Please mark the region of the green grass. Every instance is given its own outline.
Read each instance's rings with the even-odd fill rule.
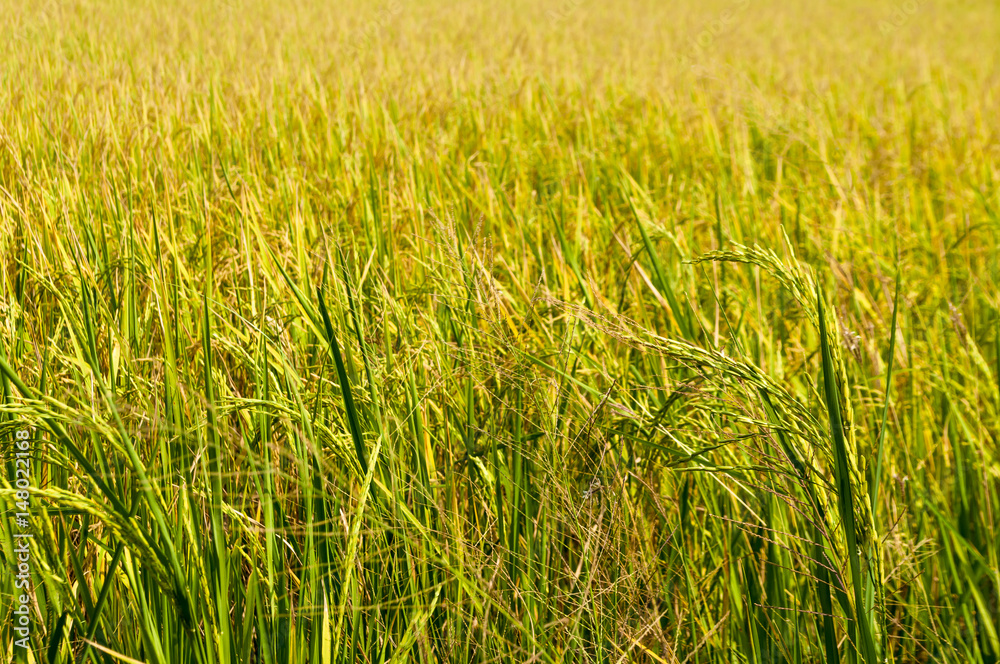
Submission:
[[[620,3],[324,3],[314,0],[2,2],[0,16],[0,434],[4,463],[0,541],[0,660],[13,659],[15,597],[13,432],[33,427],[32,661],[189,663],[477,662],[755,664],[1000,661],[1000,255],[998,9],[991,4],[717,2],[678,7],[637,0]]]

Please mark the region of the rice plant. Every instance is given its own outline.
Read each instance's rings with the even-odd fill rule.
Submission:
[[[191,664],[337,662],[764,664],[1000,661],[1000,189],[998,7],[981,0],[963,3],[649,2],[392,2],[101,0],[54,3],[0,0],[0,448],[6,468],[0,481],[0,659],[26,662]]]

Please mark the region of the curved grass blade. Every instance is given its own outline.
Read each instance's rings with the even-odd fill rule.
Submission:
[[[324,326],[325,333],[335,363],[351,434],[359,464],[363,473],[367,474],[368,466],[365,451],[363,437],[346,370],[340,348],[332,326],[321,289],[317,288],[317,294],[320,312]]]
[[[817,282],[817,306],[819,323],[825,398],[830,423],[834,449],[836,482],[840,517],[844,529],[854,595],[854,617],[860,637],[860,658],[867,664],[876,664],[877,660],[870,622],[864,612],[865,596],[854,510],[854,498],[850,475],[847,446],[840,409],[839,394],[834,376],[834,366],[820,288]]]

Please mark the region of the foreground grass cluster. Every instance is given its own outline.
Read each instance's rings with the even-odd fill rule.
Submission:
[[[1000,295],[1000,74],[997,55],[998,9],[990,1],[820,4],[763,0],[705,3],[488,2],[438,0],[388,3],[2,0],[0,13],[0,435],[4,455],[0,659],[22,656],[14,644],[13,431],[34,428],[32,662],[471,662],[678,663],[997,662],[1000,657]]]

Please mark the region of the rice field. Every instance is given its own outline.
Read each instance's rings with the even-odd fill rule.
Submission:
[[[1000,644],[1000,6],[985,0],[652,2],[425,0],[329,3],[316,0],[0,0],[0,486],[0,660],[108,664],[350,663],[747,664],[998,663]]]

